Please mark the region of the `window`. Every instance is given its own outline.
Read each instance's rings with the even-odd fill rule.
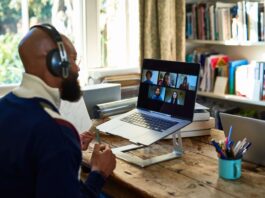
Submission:
[[[0,85],[18,83],[21,81],[23,69],[22,64],[19,58],[17,47],[20,40],[27,32],[32,25],[43,23],[51,23],[61,32],[67,35],[73,42],[79,53],[82,54],[81,38],[80,31],[81,21],[80,19],[82,15],[80,14],[81,0],[77,1],[71,0],[1,0],[0,5],[0,43],[1,41],[0,49]]]
[[[51,23],[61,32],[67,35],[73,41],[78,53],[82,58],[80,67],[81,69],[80,73],[81,85],[85,85],[88,78],[88,71],[97,68],[116,68],[123,68],[139,67],[139,26],[138,1],[134,0],[40,0],[1,0],[0,3],[0,63],[0,85],[18,83],[21,81],[23,69],[17,50],[18,43],[31,26],[40,23]]]
[[[101,0],[100,9],[100,17],[99,22],[100,22],[101,60],[101,67],[117,67],[124,66],[122,67],[139,66],[139,26],[138,1],[120,0]]]
[[[8,0],[4,0],[0,2],[0,44],[1,42],[0,49],[0,85],[3,84],[18,83],[21,79],[21,72],[22,68],[17,51],[17,47],[20,37],[18,29],[20,28],[21,24],[21,16],[22,12],[21,7],[21,2],[12,1]]]

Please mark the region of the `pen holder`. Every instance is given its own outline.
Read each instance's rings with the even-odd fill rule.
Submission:
[[[221,178],[232,180],[240,178],[241,174],[241,159],[231,160],[223,159],[219,158],[219,177],[223,177]]]

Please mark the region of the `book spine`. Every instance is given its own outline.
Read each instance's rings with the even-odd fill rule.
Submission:
[[[211,40],[215,40],[215,18],[214,5],[212,5],[209,7],[209,11],[210,25],[210,38]]]
[[[192,7],[192,27],[193,35],[193,39],[197,39],[198,38],[197,33],[198,35],[198,27],[197,23],[198,25],[197,16],[197,4],[193,4]]]
[[[238,22],[237,20],[238,24],[238,39],[239,41],[243,41],[244,40],[244,36],[243,33],[244,35],[243,24],[243,7],[242,2],[238,2],[237,4],[238,8]]]

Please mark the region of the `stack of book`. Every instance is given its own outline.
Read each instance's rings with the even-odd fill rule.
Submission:
[[[197,136],[210,135],[210,130],[213,128],[215,128],[215,119],[216,118],[210,117],[209,109],[206,107],[197,103],[196,103],[194,112],[193,121],[193,122],[180,130],[181,132],[181,137],[193,137]],[[170,136],[166,137],[168,139],[172,138],[171,134]]]
[[[138,73],[134,73],[130,74],[125,74],[119,75],[107,76],[102,79],[102,83],[117,83],[121,84],[121,98],[124,99],[125,99],[137,96],[139,91],[140,78],[140,74]]]

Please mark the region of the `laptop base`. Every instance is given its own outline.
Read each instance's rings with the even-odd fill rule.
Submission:
[[[173,145],[173,151],[167,154],[162,154],[164,155],[157,156],[147,159],[143,159],[139,157],[132,154],[126,153],[126,152],[137,149],[146,147],[147,146],[132,144],[128,145],[112,149],[112,151],[116,156],[117,157],[123,160],[141,167],[144,167],[148,166],[161,162],[177,158],[181,157],[183,154],[182,140],[180,131],[178,131],[173,134],[172,133]],[[176,134],[178,135],[177,140],[176,139]]]

